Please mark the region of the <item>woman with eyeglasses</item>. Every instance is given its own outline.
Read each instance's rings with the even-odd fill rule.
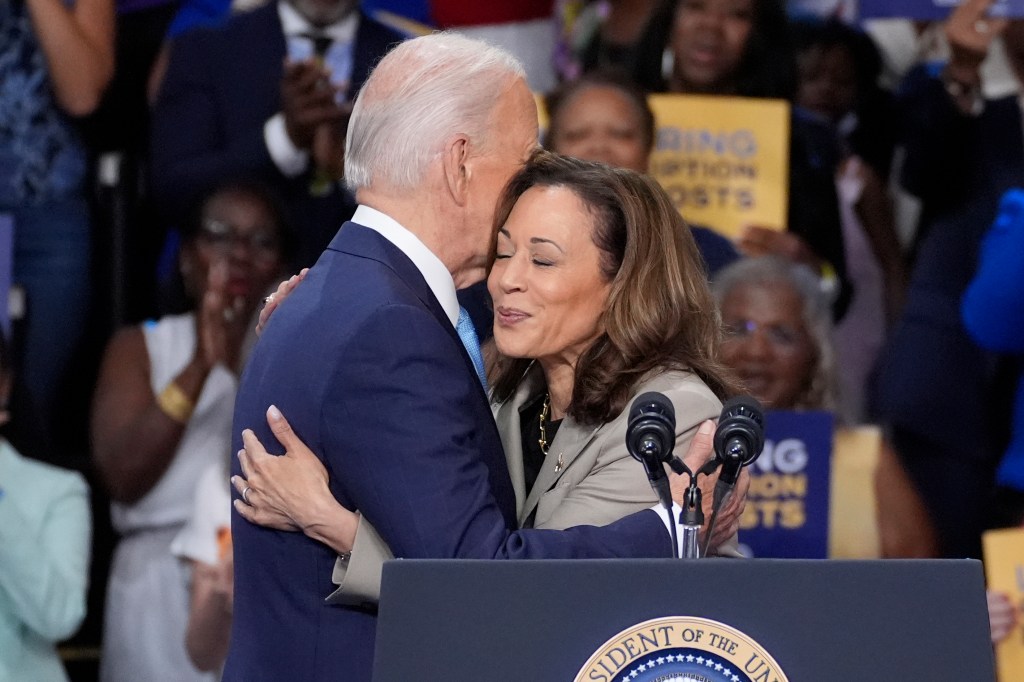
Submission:
[[[711,287],[720,311],[725,333],[722,345],[722,363],[732,369],[743,388],[769,408],[779,410],[835,410],[839,403],[836,375],[836,357],[832,342],[832,323],[828,297],[822,290],[819,279],[808,267],[774,256],[743,259],[721,270]],[[869,518],[874,511],[878,526],[872,529],[861,523],[850,532],[845,524],[833,527],[834,556],[846,558],[871,558],[867,555],[891,558],[925,558],[937,555],[935,530],[917,491],[889,444],[882,438],[873,472],[873,490],[860,491],[874,498],[875,509],[858,509],[847,515],[844,509],[837,509],[832,517]],[[833,488],[850,484],[841,475],[833,479]],[[878,546],[867,554],[864,550],[872,542]],[[846,427],[839,418],[839,431]]]
[[[192,578],[193,597],[205,598],[213,608],[209,617],[229,618],[230,599],[218,599],[230,586],[230,551],[203,551],[191,565],[172,556],[171,545],[192,514],[197,488],[211,465],[223,470],[229,456],[232,410],[238,375],[253,314],[267,289],[280,279],[287,252],[287,233],[284,216],[272,196],[260,186],[235,183],[216,188],[200,205],[185,229],[179,260],[181,277],[193,310],[120,330],[107,346],[94,397],[91,428],[95,466],[112,500],[111,521],[121,537],[112,562],[107,598],[101,678],[105,680],[213,680],[215,676],[197,671],[185,648]],[[217,547],[217,537],[210,537],[208,546]]]

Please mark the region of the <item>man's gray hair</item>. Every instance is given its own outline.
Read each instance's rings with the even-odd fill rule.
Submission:
[[[355,102],[348,127],[345,158],[346,183],[352,191],[380,182],[395,189],[412,189],[420,183],[431,161],[442,151],[444,141],[457,133],[466,134],[477,148],[487,148],[488,121],[500,97],[510,86],[513,78],[526,76],[521,63],[504,50],[452,33],[436,33],[402,42],[384,57],[367,80]]]
[[[712,291],[719,309],[731,291],[739,285],[763,286],[779,283],[790,286],[802,302],[802,318],[811,335],[817,356],[817,362],[805,392],[797,401],[796,408],[836,410],[839,406],[835,349],[832,337],[832,316],[829,296],[822,290],[819,278],[805,265],[795,263],[777,256],[763,256],[754,258],[743,258],[716,273],[712,286]]]

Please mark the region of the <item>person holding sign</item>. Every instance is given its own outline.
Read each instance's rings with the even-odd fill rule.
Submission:
[[[712,286],[727,334],[722,349],[722,360],[735,371],[744,388],[771,410],[834,410],[838,402],[835,375],[835,355],[831,340],[831,322],[828,304],[812,271],[775,256],[743,260],[723,270]],[[927,513],[890,447],[882,440],[873,476],[874,488],[859,491],[861,500],[874,498],[878,522],[877,528],[868,529],[872,537],[848,535],[849,543],[858,547],[877,546],[869,551],[871,556],[898,557],[927,557],[936,555],[935,540]],[[859,508],[848,513],[838,510],[832,514],[833,519],[853,518],[859,522],[866,510]],[[848,551],[841,537],[832,546],[845,555]],[[842,485],[841,477],[833,477],[833,481]],[[834,535],[838,528],[834,525],[829,531]]]
[[[549,121],[544,142],[546,148],[558,153],[586,160],[597,161],[647,174],[655,141],[655,117],[646,97],[637,85],[614,72],[593,71],[563,85],[544,98]],[[705,227],[690,224],[691,231],[711,277],[722,267],[736,260],[739,256],[735,248],[727,238]]]
[[[668,93],[774,98],[792,101],[796,93],[797,77],[795,57],[783,3],[778,0],[682,0],[678,6],[668,47],[672,68],[663,88]],[[788,224],[786,232],[750,225],[739,240],[739,249],[751,256],[777,254],[812,267],[837,292],[834,311],[837,320],[845,313],[851,291],[846,280],[846,268],[834,174],[839,161],[838,143],[832,129],[795,108],[790,122]]]

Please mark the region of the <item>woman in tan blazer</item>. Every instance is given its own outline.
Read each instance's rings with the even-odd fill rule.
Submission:
[[[509,182],[497,208],[494,255],[487,284],[495,309],[494,338],[497,355],[488,372],[496,418],[517,499],[517,510],[521,526],[558,529],[578,525],[603,525],[658,503],[641,465],[629,456],[624,442],[629,407],[635,395],[659,390],[674,403],[678,452],[685,452],[699,429],[708,442],[723,399],[734,391],[730,376],[717,359],[721,332],[701,258],[688,228],[659,184],[642,174],[540,152]],[[364,519],[352,538],[344,530],[356,526],[330,494],[320,461],[296,438],[281,415],[272,409],[269,416],[274,431],[290,456],[272,458],[249,431],[240,455],[247,478],[232,481],[248,502],[235,502],[241,516],[260,525],[313,532],[342,555],[334,573],[340,587],[331,601],[359,604],[377,597],[381,564],[391,553]],[[743,489],[727,510],[709,545],[714,552],[731,546],[743,497]],[[687,456],[692,469],[700,466],[711,449],[705,444]]]

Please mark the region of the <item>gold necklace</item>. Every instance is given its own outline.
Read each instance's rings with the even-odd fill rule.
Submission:
[[[543,454],[546,457],[548,453],[548,445],[545,422],[547,421],[550,413],[550,394],[546,394],[542,409],[539,418],[539,430],[540,436],[538,440],[538,443]]]

